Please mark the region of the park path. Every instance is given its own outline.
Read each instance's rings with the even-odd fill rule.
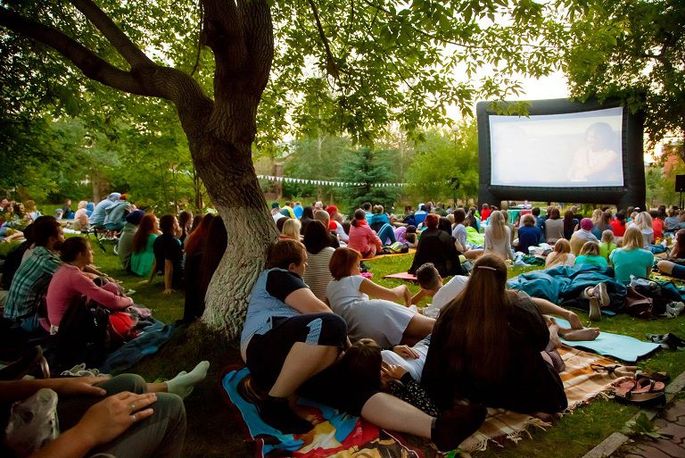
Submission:
[[[624,445],[611,456],[625,458],[685,458],[685,398],[675,402],[675,403],[656,418],[653,423],[659,433],[673,436],[661,438],[655,440],[643,439]]]

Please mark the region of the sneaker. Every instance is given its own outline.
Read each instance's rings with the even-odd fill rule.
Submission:
[[[599,300],[600,307],[605,307],[610,305],[610,298],[608,292],[606,283],[598,283],[593,289],[593,296]]]

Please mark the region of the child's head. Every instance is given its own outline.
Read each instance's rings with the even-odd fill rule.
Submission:
[[[596,242],[592,241],[588,241],[583,245],[580,251],[580,255],[593,256],[598,256],[599,254],[599,244]]]
[[[354,386],[362,386],[368,388],[381,389],[381,373],[382,363],[381,348],[373,339],[367,338],[363,338],[353,344],[350,348],[346,350],[339,362],[342,366],[346,374],[353,375]]]
[[[561,238],[563,239],[558,239],[554,246],[554,251],[560,253],[569,253],[571,252],[571,248],[570,244],[568,240]]]
[[[613,230],[604,230],[602,233],[601,241],[608,244],[612,243],[614,239],[614,235],[612,231]]]
[[[441,287],[441,277],[438,271],[432,263],[423,263],[416,271],[416,277],[418,282],[422,289],[430,291],[435,291]]]

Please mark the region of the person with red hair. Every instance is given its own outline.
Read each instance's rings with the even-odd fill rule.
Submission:
[[[333,205],[330,205],[325,209],[329,216],[328,228],[330,232],[337,236],[340,241],[347,243],[349,240],[349,235],[345,231],[343,225],[343,220],[342,216],[339,212],[337,207]],[[316,218],[316,212],[315,215]]]
[[[428,214],[424,222],[426,228],[421,234],[414,259],[408,272],[414,274],[419,267],[426,263],[432,263],[436,268],[442,277],[457,275],[464,275],[465,273],[461,266],[455,243],[455,239],[447,232],[438,228],[439,220],[439,216],[435,214]]]

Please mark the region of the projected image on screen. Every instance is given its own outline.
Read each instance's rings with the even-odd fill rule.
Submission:
[[[618,107],[593,111],[548,115],[533,115],[529,117],[500,116],[494,115],[489,116],[491,144],[491,184],[502,186],[547,187],[592,187],[623,186],[622,133],[623,109]]]

